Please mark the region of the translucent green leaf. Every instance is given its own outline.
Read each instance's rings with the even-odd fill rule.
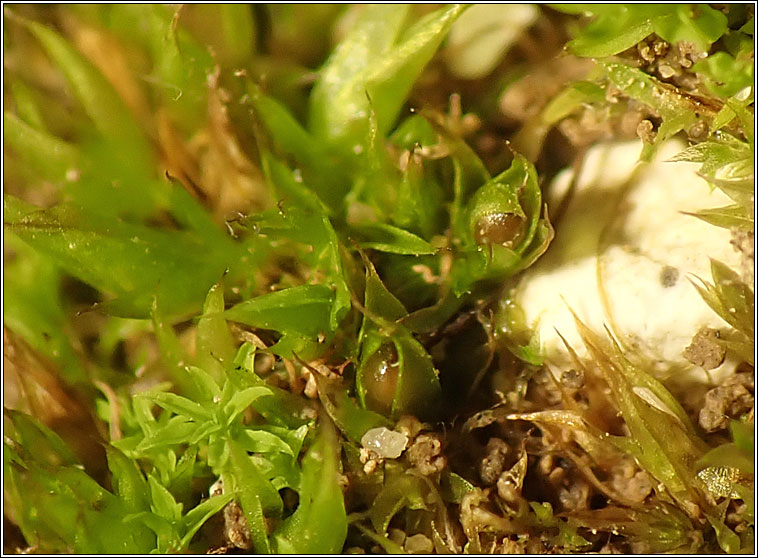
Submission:
[[[394,322],[408,314],[401,302],[386,288],[370,262],[366,259],[367,270],[365,292],[365,307],[368,312],[359,336],[361,347],[360,363],[356,376],[356,390],[362,404],[380,412],[398,417],[402,414],[413,414],[423,419],[434,417],[440,402],[441,390],[437,373],[427,352],[404,327]],[[388,390],[394,394],[389,401]],[[396,371],[390,373],[389,368]]]
[[[170,483],[166,485],[177,501],[182,503],[186,506],[194,502],[193,498],[195,494],[194,480],[199,470],[202,470],[202,460],[198,463],[198,458],[199,446],[197,442],[190,441],[190,445],[183,452],[175,467],[171,473]]]
[[[298,490],[301,484],[301,470],[297,461],[287,454],[279,452],[264,454],[254,454],[250,457],[256,464],[264,475],[271,483],[278,492],[283,488],[290,488],[294,490]]]
[[[128,511],[120,500],[101,487],[81,469],[74,467],[60,467],[50,470],[28,462],[24,470],[16,466],[6,470],[17,483],[28,504],[18,509],[22,513],[21,528],[28,542],[37,546],[39,551],[54,553],[101,554],[112,552],[131,554],[141,554],[149,552],[153,547],[155,539],[144,528],[133,528],[123,524]]]
[[[399,360],[400,372],[392,408],[392,415],[398,417],[404,414],[413,414],[423,420],[429,420],[435,417],[438,413],[441,400],[441,389],[437,371],[434,367],[431,357],[420,343],[408,334],[395,340]]]
[[[407,553],[404,547],[390,539],[388,536],[382,536],[358,522],[352,522],[352,525],[357,528],[360,532],[378,545],[389,555],[394,555],[405,554]]]
[[[739,552],[741,546],[739,538],[724,522],[721,518],[712,513],[707,513],[706,511],[705,515],[716,533],[719,546],[728,554],[734,554]]]
[[[752,455],[754,451],[754,442],[755,432],[751,423],[731,420],[730,423],[730,429],[735,445],[744,452]]]
[[[662,38],[671,44],[675,44],[684,41],[688,41],[695,44],[702,51],[707,52],[711,44],[717,41],[722,35],[728,31],[727,18],[723,12],[702,4],[694,5],[680,4],[675,7],[671,6],[674,12],[653,20],[654,31]]]
[[[247,514],[249,509],[254,513],[257,499],[259,499],[263,510],[267,515],[281,513],[283,505],[280,495],[275,488],[243,448],[236,441],[227,441],[230,459],[223,474],[231,476],[232,482],[231,490],[237,493],[243,509]]]
[[[734,228],[748,231],[752,229],[754,225],[754,217],[746,212],[744,206],[736,204],[719,208],[701,210],[697,212],[687,214],[695,216],[712,225],[728,229]]]
[[[702,51],[707,51],[711,44],[720,38],[727,30],[727,20],[723,13],[704,5],[678,5],[624,4],[602,5],[580,4],[575,5],[557,4],[552,6],[567,13],[580,14],[593,14],[598,16],[579,32],[577,37],[568,43],[569,48],[577,55],[591,57],[605,57],[617,54],[635,45],[653,32],[672,44],[682,41],[692,42]]]
[[[337,553],[341,551],[347,534],[347,522],[343,498],[338,480],[340,462],[339,455],[339,444],[333,427],[326,419],[319,422],[317,438],[302,460],[302,480],[299,492],[299,504],[294,513],[280,524],[272,534],[273,547],[277,553],[306,554],[318,553],[322,554]]]
[[[45,132],[46,128],[39,106],[32,89],[19,79],[14,79],[10,84],[10,88],[14,102],[16,115],[33,129]]]
[[[251,537],[255,552],[262,554],[271,554],[272,550],[267,531],[267,525],[260,496],[254,493],[248,493],[247,496],[240,495],[240,500],[246,499],[242,504],[251,532]]]
[[[269,424],[262,425],[258,427],[259,430],[271,433],[277,436],[285,442],[290,448],[291,455],[295,456],[299,455],[305,440],[311,431],[312,427],[312,423],[308,423],[292,428],[287,428],[275,425]]]
[[[111,313],[128,317],[147,317],[157,294],[165,313],[172,315],[200,307],[207,289],[218,280],[238,249],[230,244],[208,244],[208,239],[187,232],[162,230],[99,217],[91,214],[85,215],[71,205],[60,205],[50,209],[35,211],[20,219],[6,218],[6,226],[28,244],[45,254],[71,274],[106,293],[117,296],[106,305]]]
[[[368,311],[372,313],[373,317],[379,317],[390,322],[394,322],[407,315],[407,311],[399,300],[386,287],[377,273],[372,263],[367,259],[365,259],[366,271],[366,279],[364,301],[365,306]]]
[[[126,108],[121,99],[103,76],[61,36],[51,29],[37,22],[13,16],[19,21],[38,39],[48,54],[57,64],[62,71],[85,110],[102,134],[111,138],[118,138],[128,148],[131,155],[144,164],[150,152],[147,143],[134,118]]]
[[[121,524],[121,520],[127,512],[123,502],[104,489],[85,473],[80,465],[61,465],[60,460],[50,461],[44,447],[33,448],[34,441],[27,436],[22,445],[4,443],[4,467],[6,495],[14,507],[15,520],[19,525],[28,543],[37,546],[40,551],[55,552],[104,553],[108,549],[130,553],[147,552],[151,547],[149,534],[142,530],[126,530]],[[39,426],[24,420],[20,413],[6,410],[6,414],[14,422],[14,426],[24,426],[14,434],[21,437],[19,432],[28,430],[23,423],[39,432]],[[105,527],[110,523],[115,523],[106,536]],[[44,438],[37,438],[42,446],[46,443]],[[26,443],[36,451],[29,453]],[[54,438],[46,437],[51,442],[55,442]]]
[[[194,536],[204,523],[214,515],[223,509],[234,497],[233,493],[212,496],[199,504],[187,513],[181,520],[184,534],[181,540],[181,547],[186,548]]]
[[[683,503],[697,501],[696,487],[699,483],[692,465],[704,452],[703,444],[686,425],[675,411],[683,412],[672,396],[659,397],[664,393],[657,388],[655,394],[663,406],[654,406],[638,394],[640,389],[650,389],[652,378],[640,370],[634,369],[620,353],[620,349],[614,347],[612,355],[604,349],[602,340],[578,319],[574,318],[584,342],[593,358],[598,364],[612,392],[631,434],[625,451],[631,450],[640,465],[665,486],[676,500]]]
[[[324,379],[318,379],[319,398],[330,418],[345,436],[356,443],[360,443],[363,436],[370,429],[382,426],[390,428],[391,424],[384,416],[359,406],[349,395],[343,387],[329,382]]]
[[[477,190],[468,202],[465,213],[457,223],[455,234],[462,240],[463,247],[458,253],[450,272],[450,283],[454,295],[458,297],[472,291],[477,284],[483,281],[500,281],[529,266],[546,250],[553,236],[553,230],[546,216],[542,217],[542,200],[535,167],[521,155],[516,154],[510,168],[488,181]],[[499,231],[502,221],[516,223],[505,228],[505,232]]]
[[[220,399],[221,395],[221,390],[212,376],[200,368],[192,366],[188,366],[186,369],[187,373],[194,383],[197,393],[201,394],[201,399],[207,404]]]
[[[442,495],[446,502],[460,504],[464,495],[474,490],[475,486],[459,475],[447,469],[444,469],[440,481],[440,490]]]
[[[461,306],[465,297],[458,297],[449,291],[433,305],[426,307],[410,313],[399,321],[401,324],[413,333],[430,333],[442,327],[456,312]]]
[[[189,399],[172,393],[159,392],[145,394],[144,396],[159,406],[175,414],[184,416],[199,423],[213,419],[213,411]]]
[[[376,531],[381,534],[386,533],[391,520],[402,508],[417,509],[427,509],[426,496],[428,492],[428,488],[422,478],[414,475],[399,474],[386,481],[380,493],[376,497],[369,513],[369,517]]]
[[[190,380],[190,376],[185,366],[188,359],[185,348],[181,343],[176,332],[164,314],[162,301],[155,296],[152,303],[151,312],[151,321],[160,351],[161,360],[171,374],[175,384],[179,390],[192,397],[200,397],[200,393],[195,391],[195,384]]]
[[[253,430],[248,428],[243,430],[237,437],[236,440],[246,451],[253,453],[261,453],[282,452],[294,456],[292,449],[282,438],[272,433],[262,430]]]
[[[290,168],[274,158],[269,152],[265,151],[261,155],[262,168],[267,179],[274,191],[274,196],[279,201],[319,212],[328,213],[329,209],[318,195],[318,191],[302,182],[302,176],[298,177]],[[325,200],[330,200],[331,196],[327,196]],[[337,206],[332,200],[332,207]]]
[[[57,364],[60,376],[66,383],[77,384],[88,381],[88,377],[72,344],[72,337],[67,321],[60,290],[61,272],[43,255],[38,253],[10,233],[4,236],[5,250],[13,250],[13,257],[5,259],[3,288],[4,304],[3,319],[5,326],[25,340],[33,348]],[[6,221],[10,216],[6,213]]]
[[[745,88],[751,86],[754,82],[754,65],[748,60],[736,58],[722,51],[713,53],[693,66],[693,70],[705,76],[705,83],[709,90],[718,96],[724,98],[728,98],[737,94]]]
[[[321,76],[311,95],[310,127],[316,136],[335,139],[345,135],[347,127],[362,107],[366,107],[365,82],[365,75],[378,60],[387,53],[399,34],[404,21],[408,13],[408,7],[401,5],[377,5],[361,11],[358,19],[351,28],[350,32],[335,50],[321,71]]]
[[[432,146],[438,143],[440,138],[437,132],[428,120],[419,114],[413,114],[403,120],[393,132],[389,139],[398,146],[410,151],[416,146],[427,147]]]
[[[208,291],[203,308],[203,314],[197,324],[196,361],[198,366],[208,372],[214,384],[223,380],[225,366],[231,362],[235,354],[235,349],[230,332],[223,314],[225,308],[223,283],[217,283]],[[208,384],[209,393],[214,392],[212,384]]]
[[[358,147],[354,147],[353,151],[359,154],[358,166],[359,170],[356,174],[352,187],[346,200],[354,208],[360,204],[365,203],[371,211],[366,211],[369,222],[373,221],[374,216],[380,221],[391,220],[397,224],[395,211],[404,212],[399,200],[398,191],[402,175],[388,155],[383,136],[379,132],[376,112],[369,97],[365,133]],[[350,219],[357,224],[365,219]]]
[[[140,25],[145,27],[149,46],[155,65],[152,82],[161,95],[163,107],[168,110],[170,115],[188,132],[193,131],[202,125],[207,113],[208,77],[213,71],[213,61],[207,48],[199,44],[183,29],[178,27],[174,21],[175,8],[163,5],[154,5],[138,10]]]
[[[587,13],[596,13],[598,17],[581,30],[578,36],[572,40],[567,45],[572,52],[580,56],[591,57],[604,57],[613,55],[633,46],[653,32],[653,19],[659,15],[661,8],[653,6],[645,6],[646,10],[641,10],[637,7],[621,4],[617,4],[613,6],[598,6],[586,4],[569,5],[565,4],[556,4],[552,7],[565,12],[574,14]]]
[[[223,412],[226,419],[226,426],[230,425],[239,415],[257,399],[263,396],[272,394],[266,387],[260,387],[251,387],[234,393],[229,401],[224,405]]]
[[[396,206],[392,214],[392,220],[396,225],[427,238],[431,238],[436,233],[440,231],[443,225],[443,201],[445,197],[443,190],[432,173],[425,170],[425,163],[421,158],[411,154],[406,168],[403,172],[402,179],[398,185]]]
[[[133,512],[147,511],[150,499],[149,487],[146,480],[135,461],[127,457],[123,452],[112,446],[106,446],[109,467],[112,474],[112,483],[116,494],[125,504],[128,509]]]
[[[530,364],[537,366],[541,365],[543,360],[540,351],[539,335],[536,331],[532,331],[527,325],[523,310],[512,301],[505,297],[501,301],[494,316],[493,329],[496,340],[504,346],[513,354],[520,359]]]
[[[24,162],[34,168],[39,177],[59,183],[64,183],[72,171],[76,173],[82,163],[79,151],[75,146],[45,132],[32,127],[10,112],[5,111],[3,116],[4,140],[6,145]]]
[[[13,426],[14,437],[25,449],[36,462],[53,467],[79,464],[79,460],[60,437],[52,430],[33,417],[22,412],[5,408],[4,413],[10,420]]]
[[[231,367],[228,371],[230,383],[235,389],[240,390],[250,387],[257,387],[264,386],[271,392],[271,396],[261,397],[253,401],[253,406],[266,420],[270,424],[293,429],[299,428],[310,420],[305,402],[300,398],[290,392],[265,383],[254,371],[255,347],[248,343],[244,343],[240,348]]]
[[[262,166],[275,188],[310,207],[322,207],[324,202],[332,209],[339,208],[343,203],[343,197],[348,183],[343,170],[333,159],[323,143],[318,141],[298,123],[289,111],[280,102],[268,95],[264,94],[260,88],[252,82],[248,80],[248,92],[255,111],[254,115],[263,125],[270,137],[272,148],[293,157],[301,166],[304,180],[303,184],[295,181],[291,174],[288,176],[276,167],[274,158],[267,148],[262,149]],[[306,180],[311,189],[304,186]]]
[[[750,157],[750,146],[727,134],[719,134],[715,140],[710,140],[692,145],[671,158],[672,161],[686,161],[703,163],[699,172],[706,177],[713,177],[718,170],[727,164]]]
[[[652,144],[645,144],[641,157],[645,161],[650,160],[656,147],[670,137],[694,124],[697,120],[698,106],[674,90],[666,87],[655,79],[639,69],[618,62],[606,62],[601,64],[605,70],[610,82],[624,94],[654,109],[663,119]]]
[[[288,206],[279,211],[264,215],[258,225],[260,232],[275,238],[285,238],[310,247],[302,253],[302,260],[323,273],[325,284],[317,287],[322,289],[328,285],[335,291],[329,314],[329,327],[320,331],[324,333],[336,330],[339,323],[350,308],[350,295],[343,266],[343,248],[329,219],[324,213],[305,211],[300,208]],[[308,337],[315,337],[312,333],[307,333],[297,330],[292,332]]]
[[[141,526],[145,526],[155,533],[156,543],[151,552],[159,554],[176,553],[180,551],[181,543],[175,526],[168,520],[154,513],[148,512],[140,512],[138,513],[129,515],[124,518],[124,522],[131,527],[136,523]]]
[[[303,285],[259,296],[236,305],[225,312],[225,318],[254,327],[269,329],[285,333],[290,332],[314,338],[330,330],[329,319],[330,312],[334,299],[334,292],[324,285]]]
[[[702,286],[693,282],[693,284],[706,302],[718,315],[734,328],[746,335],[748,339],[752,339],[754,331],[754,301],[753,290],[741,280],[738,274],[722,263],[716,260],[711,260],[711,268],[714,285],[700,279]]]
[[[724,133],[719,133],[716,140],[710,140],[693,145],[673,157],[672,161],[688,161],[702,163],[699,172],[701,176],[719,188],[743,208],[743,215],[754,216],[754,185],[753,150],[749,144]]]
[[[754,475],[754,462],[752,456],[733,443],[726,443],[718,446],[707,452],[703,457],[698,460],[697,465],[699,469],[703,469],[707,467],[718,468],[737,468],[745,474],[750,475]]]
[[[214,60],[224,67],[231,68],[244,66],[254,54],[257,33],[252,6],[244,4],[229,4],[209,5],[197,4],[186,7],[182,14],[182,23],[188,26],[196,37],[199,43],[209,45],[213,52]]]
[[[183,415],[173,416],[165,425],[156,428],[144,437],[136,446],[135,451],[139,455],[155,448],[167,447],[187,443],[191,441],[202,425],[191,421]],[[120,444],[114,444],[125,452],[127,450]]]
[[[586,104],[592,104],[601,102],[605,100],[605,93],[602,87],[595,83],[584,81],[578,81],[571,84],[557,95],[553,97],[543,110],[541,117],[544,123],[551,125],[556,123]]]
[[[406,230],[384,223],[366,223],[351,227],[358,233],[361,240],[359,245],[363,248],[368,248],[383,252],[406,255],[420,255],[436,253],[436,249],[424,239]]]
[[[365,137],[366,117],[369,111],[368,93],[377,115],[380,133],[384,134],[391,127],[412,85],[437,48],[452,24],[465,7],[457,5],[449,6],[426,16],[401,35],[402,26],[409,7],[398,5],[365,6],[348,35],[339,45],[325,65],[311,95],[310,128],[316,136],[340,145],[347,153]]]
[[[611,506],[598,510],[579,511],[572,513],[572,519],[584,528],[620,534],[651,553],[678,552],[687,552],[690,547],[693,528],[692,522],[676,507],[667,504],[663,504],[658,507],[647,507],[643,509],[634,509]]]
[[[148,484],[150,489],[151,499],[151,510],[159,516],[172,522],[179,521],[182,515],[182,505],[176,502],[174,498],[168,490],[152,475],[148,475]]]
[[[543,502],[530,501],[529,504],[536,516],[539,521],[545,524],[553,524],[554,522],[553,512],[552,505],[548,502],[541,503]]]

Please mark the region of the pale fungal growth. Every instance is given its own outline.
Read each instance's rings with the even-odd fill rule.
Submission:
[[[399,457],[406,448],[408,443],[408,437],[404,434],[389,429],[385,427],[379,427],[368,430],[361,439],[362,447],[385,459],[395,459]]]
[[[728,205],[731,200],[697,175],[698,164],[667,161],[686,147],[681,142],[671,141],[662,146],[656,160],[648,164],[638,161],[642,142],[599,144],[588,151],[564,214],[558,222],[555,240],[543,258],[528,270],[512,294],[514,302],[523,309],[527,325],[538,335],[542,354],[557,377],[575,365],[561,335],[582,359],[588,356],[570,310],[595,332],[602,333],[606,325],[618,340],[629,357],[661,377],[692,371],[705,379],[705,371],[691,362],[684,353],[695,335],[704,328],[727,331],[729,327],[702,299],[691,282],[693,275],[711,281],[710,258],[719,260],[732,268],[739,268],[739,255],[730,244],[730,232],[683,213]],[[573,175],[565,170],[553,186],[553,203],[557,205],[556,193],[565,193]],[[711,372],[718,377],[730,374],[737,360],[727,355],[725,362]]]

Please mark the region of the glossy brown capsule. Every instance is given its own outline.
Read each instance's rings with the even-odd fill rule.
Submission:
[[[511,247],[518,244],[525,232],[525,219],[518,215],[513,213],[489,213],[479,217],[474,230],[474,237],[477,244],[499,244],[510,248]]]
[[[361,369],[361,377],[364,394],[364,403],[369,409],[386,414],[390,414],[395,396],[400,369],[397,352],[394,344],[385,344],[369,357]]]

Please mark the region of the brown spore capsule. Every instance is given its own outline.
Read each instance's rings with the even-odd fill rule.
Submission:
[[[499,244],[508,247],[515,245],[522,238],[525,228],[525,220],[520,216],[513,213],[490,213],[481,216],[477,222],[474,233],[475,241],[479,244]]]
[[[364,398],[366,406],[372,410],[386,414],[390,413],[395,395],[399,374],[399,365],[397,352],[393,344],[386,344],[370,356],[362,368],[362,382],[364,389]]]

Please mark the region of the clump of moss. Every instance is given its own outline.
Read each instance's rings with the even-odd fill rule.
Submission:
[[[667,387],[632,365],[610,339],[582,329],[595,366],[567,370],[559,383],[541,368],[538,350],[515,310],[494,313],[501,288],[545,253],[555,233],[543,204],[542,185],[598,138],[641,134],[648,159],[664,139],[684,132],[694,144],[678,158],[702,163],[701,174],[735,202],[696,216],[732,230],[748,261],[753,226],[753,23],[748,6],[615,6],[519,8],[521,27],[489,26],[480,6],[468,7],[467,25],[482,25],[482,37],[469,37],[454,26],[467,7],[378,6],[15,6],[5,9],[5,342],[6,369],[4,457],[7,551],[114,553],[251,551],[257,553],[432,552],[736,551],[752,547],[752,411],[741,405],[729,424],[730,435],[703,435]],[[735,331],[724,343],[753,367],[752,291],[746,268],[736,272],[714,261],[713,278],[698,285],[706,301]],[[572,37],[556,78],[554,51],[533,48],[538,36]],[[407,444],[398,458],[370,448],[389,429]],[[529,114],[516,110],[535,88],[547,93]],[[489,62],[471,75],[460,64],[486,50]],[[503,397],[485,388],[493,377]]]

